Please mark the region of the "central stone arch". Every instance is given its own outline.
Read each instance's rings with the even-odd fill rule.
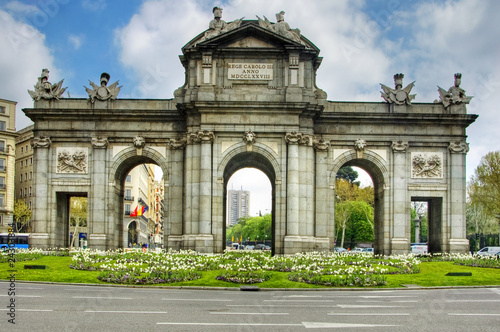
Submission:
[[[281,185],[281,177],[281,170],[276,159],[276,154],[269,151],[270,149],[264,145],[259,144],[255,144],[250,148],[245,143],[240,143],[224,155],[219,165],[217,173],[222,177],[222,191],[223,195],[222,200],[223,204],[222,206],[223,224],[226,220],[227,196],[227,185],[230,178],[236,171],[245,168],[255,168],[263,172],[269,178],[271,185],[271,197],[272,236],[273,240],[272,245],[272,253],[282,253],[282,246],[284,239],[284,234],[283,230],[285,227],[282,223],[282,217],[276,208],[276,202],[281,203],[282,197],[276,197],[277,187],[279,193]],[[225,242],[225,225],[222,225],[223,231],[222,238]],[[221,211],[217,210],[215,215],[220,215]]]

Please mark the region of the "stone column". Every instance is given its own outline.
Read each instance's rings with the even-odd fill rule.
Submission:
[[[455,142],[451,142],[449,146],[450,155],[449,156],[449,172],[448,179],[450,186],[450,205],[449,209],[450,213],[449,224],[450,222],[449,247],[449,252],[468,252],[469,248],[468,241],[466,238],[466,221],[465,217],[466,213],[466,204],[465,200],[466,194],[466,171],[465,167],[466,163],[466,155],[469,150],[468,144],[464,141],[459,141]]]
[[[49,203],[48,199],[50,194],[49,189],[49,182],[48,177],[49,173],[50,156],[49,152],[50,152],[51,141],[49,137],[34,137],[31,143],[34,150],[34,169],[37,169],[33,173],[33,183],[34,189],[33,206],[32,223],[33,231],[30,237],[31,247],[45,249],[50,246],[49,239],[49,232],[51,231],[48,226],[50,218]]]
[[[184,149],[186,146],[186,139],[184,138],[172,139],[169,144],[170,152],[170,168],[168,193],[169,211],[168,210],[169,234],[165,235],[166,243],[166,247],[178,250],[182,248],[183,222],[183,190],[184,178],[183,174],[184,162]]]
[[[199,195],[200,199],[199,220],[199,235],[196,241],[196,250],[200,252],[213,252],[212,218],[212,143],[215,137],[214,133],[210,131],[205,130],[198,132],[198,136],[201,140],[199,183]]]
[[[89,196],[89,215],[90,219],[88,223],[88,244],[90,248],[103,250],[114,247],[113,239],[114,225],[110,225],[106,230],[106,188],[107,184],[106,175],[106,154],[108,143],[107,138],[100,138],[92,138],[91,143],[93,147],[93,164],[92,177],[91,192]],[[125,244],[119,243],[120,246]],[[108,239],[106,234],[109,234]]]
[[[328,155],[329,143],[322,140],[314,141],[315,157],[315,228],[314,232],[315,232],[316,241],[320,247],[321,250],[328,249],[333,244],[334,230],[334,224],[332,225],[333,233],[329,234],[328,222],[330,217],[329,209],[335,202],[329,200],[328,164]],[[333,220],[333,214],[331,216]]]
[[[411,237],[409,224],[410,222],[410,217],[408,209],[409,203],[407,196],[408,192],[407,187],[407,179],[409,176],[409,172],[407,162],[407,151],[409,146],[408,142],[398,141],[392,142],[393,158],[393,163],[392,167],[393,177],[393,181],[392,185],[393,189],[393,223],[390,236],[391,240],[391,253],[396,254],[407,253],[409,250],[409,245]]]
[[[288,145],[288,151],[287,162],[288,166],[287,177],[287,235],[299,235],[299,154],[298,143],[302,137],[302,133],[293,132],[287,134],[285,138]]]

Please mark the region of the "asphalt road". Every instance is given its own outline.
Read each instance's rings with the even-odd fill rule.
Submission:
[[[303,331],[312,329],[344,331],[500,331],[500,288],[411,289],[405,290],[360,290],[288,291],[193,290],[189,289],[164,289],[22,283],[15,282],[15,296],[9,295],[9,282],[0,282],[0,331],[219,331]],[[13,297],[15,302],[15,324],[9,323],[11,310],[9,306]]]

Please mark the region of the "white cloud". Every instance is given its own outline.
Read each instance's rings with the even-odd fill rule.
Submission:
[[[68,36],[68,42],[72,45],[75,50],[78,50],[81,46],[83,42],[83,38],[84,37],[71,34],[71,35]]]
[[[100,11],[105,9],[107,5],[105,0],[82,0],[82,7],[85,9],[92,11]]]
[[[59,76],[51,53],[49,49],[45,44],[45,36],[28,24],[15,20],[10,14],[0,9],[0,45],[2,45],[2,52],[0,52],[0,71],[4,79],[0,83],[1,98],[18,102],[16,109],[16,128],[19,130],[31,124],[31,121],[24,114],[21,109],[33,107],[33,102],[26,89],[33,89],[33,85],[37,83],[37,78],[41,73],[42,68],[49,68],[51,81],[56,81]]]
[[[11,1],[6,4],[4,8],[8,11],[12,13],[15,13],[25,15],[33,14],[39,11],[38,7],[31,5],[26,4],[19,1]]]

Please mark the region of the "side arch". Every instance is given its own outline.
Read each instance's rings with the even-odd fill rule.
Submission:
[[[123,224],[124,194],[124,184],[127,174],[135,167],[141,164],[155,164],[161,168],[163,172],[165,180],[165,186],[168,186],[168,160],[159,152],[147,146],[142,149],[140,155],[135,147],[129,147],[121,151],[111,159],[111,164],[109,168],[108,175],[109,183],[107,187],[107,219],[109,220],[107,228],[108,234],[113,234],[113,247],[118,248],[123,247],[126,241],[124,231],[126,229]]]
[[[358,153],[354,150],[350,150],[345,152],[334,160],[330,173],[330,187],[336,189],[336,175],[340,168],[347,166],[355,166],[364,169],[371,177],[373,182],[375,199],[374,208],[374,249],[376,254],[390,254],[390,225],[391,221],[389,214],[389,208],[390,173],[387,166],[388,162],[378,154],[369,150],[364,151],[361,158],[358,157]]]

